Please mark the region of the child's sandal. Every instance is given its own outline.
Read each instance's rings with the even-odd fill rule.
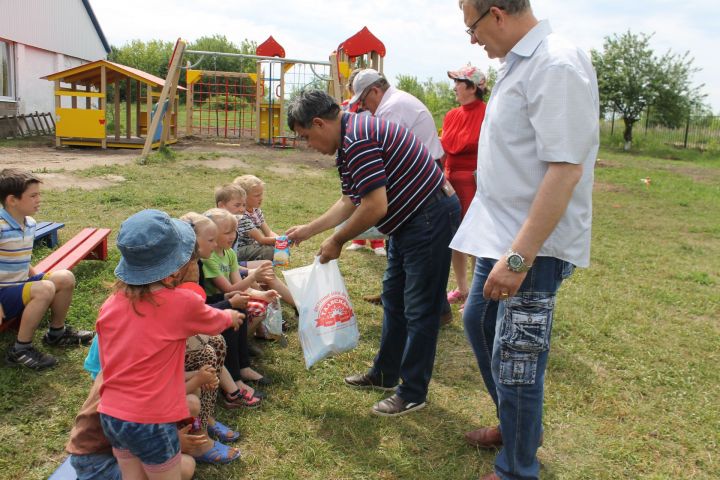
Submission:
[[[240,450],[223,444],[217,441],[215,441],[211,449],[201,455],[194,457],[197,462],[219,465],[220,464],[226,464],[231,462],[241,456]]]
[[[236,441],[240,439],[241,433],[232,430],[218,421],[217,420],[213,426],[208,423],[207,428],[208,434],[213,438],[219,441],[224,442],[232,442]]]

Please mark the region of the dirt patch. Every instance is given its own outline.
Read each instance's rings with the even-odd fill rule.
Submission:
[[[124,177],[117,175],[105,175],[98,177],[78,177],[70,174],[58,173],[37,173],[43,183],[43,189],[63,191],[72,188],[77,188],[85,190],[92,190],[105,188],[113,186],[125,181]]]
[[[616,162],[600,159],[598,158],[596,162],[596,168],[613,168],[618,166],[620,165]]]
[[[684,166],[669,166],[661,168],[664,170],[690,177],[694,182],[706,184],[714,184],[720,181],[720,172],[707,168]]]
[[[124,181],[123,177],[110,175],[89,178],[76,176],[71,173],[96,166],[131,165],[139,158],[140,152],[134,149],[106,149],[79,147],[54,147],[52,139],[48,139],[45,143],[13,147],[0,147],[0,156],[3,168],[20,168],[30,170],[41,175],[46,188],[56,190],[64,190],[70,188],[96,189],[109,187]],[[306,165],[312,168],[302,171],[303,175],[314,175],[313,169],[333,168],[335,163],[334,156],[321,155],[309,149],[302,143],[291,149],[278,149],[256,144],[252,139],[238,139],[231,141],[222,141],[194,138],[181,140],[170,148],[180,156],[180,162],[185,165],[196,165],[222,170],[239,169],[250,169],[253,161],[267,162],[269,170],[280,175],[290,177],[297,174],[297,165]]]
[[[606,192],[621,193],[625,193],[631,191],[626,187],[608,183],[598,182],[596,181],[593,186],[593,190],[596,192]]]

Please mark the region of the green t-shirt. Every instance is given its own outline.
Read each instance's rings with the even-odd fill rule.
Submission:
[[[210,257],[202,262],[203,266],[203,274],[205,279],[204,286],[205,291],[208,296],[223,292],[216,288],[212,281],[212,278],[223,277],[230,281],[230,273],[239,271],[239,266],[235,251],[231,249],[224,249],[222,257],[215,252],[212,253]]]

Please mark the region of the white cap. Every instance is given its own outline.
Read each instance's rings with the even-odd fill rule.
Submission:
[[[375,69],[364,69],[357,73],[353,82],[353,90],[354,94],[349,103],[354,104],[358,101],[368,87],[382,78],[383,78]]]

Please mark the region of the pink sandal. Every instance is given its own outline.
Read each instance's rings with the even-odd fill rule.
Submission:
[[[467,297],[467,294],[463,295],[459,290],[455,289],[447,293],[447,299],[450,304],[460,303],[465,301]]]

